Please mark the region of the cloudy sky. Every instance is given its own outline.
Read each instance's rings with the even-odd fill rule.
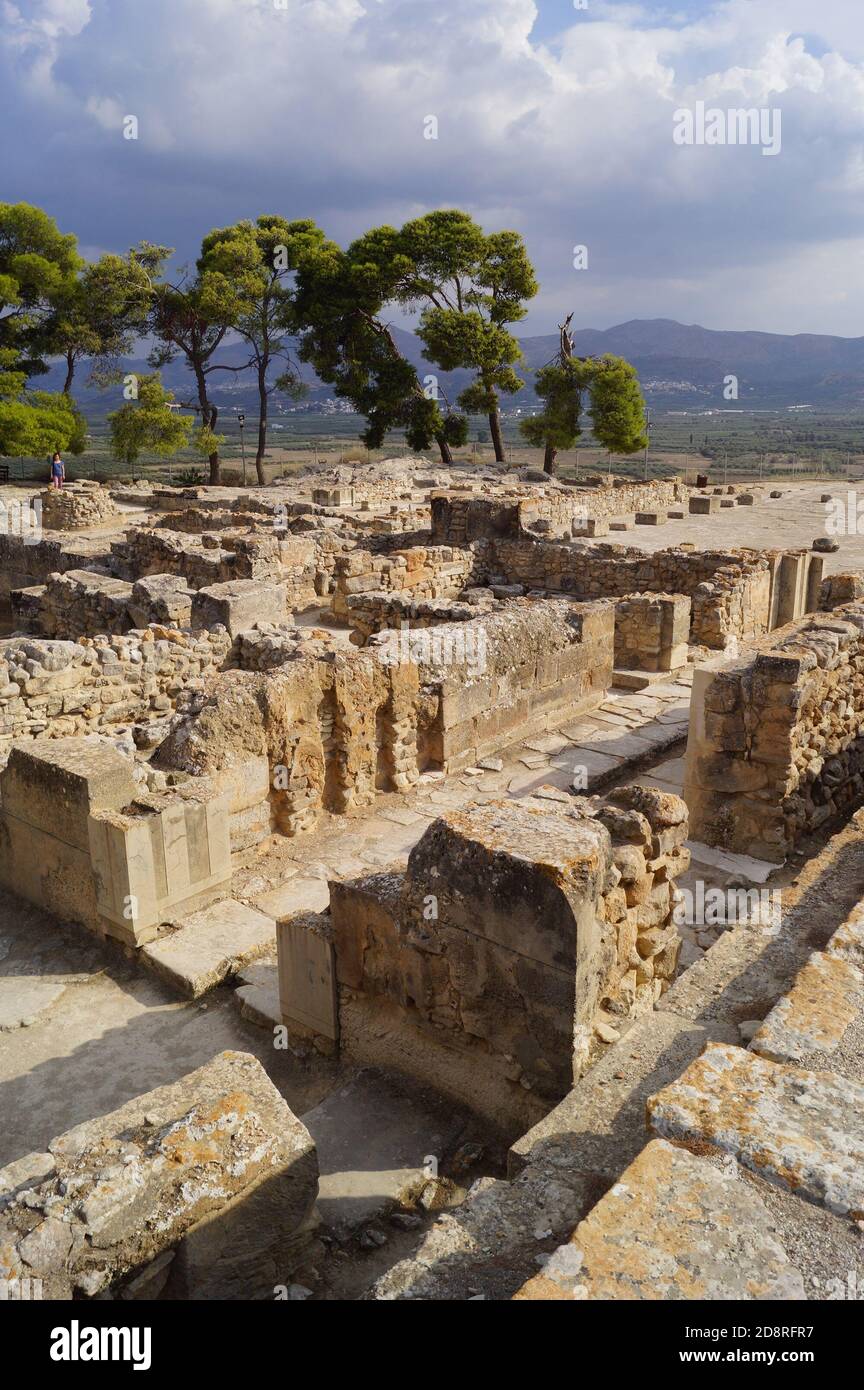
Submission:
[[[86,254],[125,249],[142,238],[173,246],[192,259],[204,231],[264,212],[313,217],[343,243],[377,222],[396,223],[438,206],[463,206],[489,230],[512,226],[524,235],[543,286],[522,331],[547,332],[571,308],[578,326],[606,327],[634,317],[668,317],[713,328],[864,335],[864,29],[861,0],[650,0],[640,4],[617,0],[0,0],[0,199],[35,201],[77,236]],[[782,114],[782,151],[766,158],[757,145],[680,146],[673,141],[674,112],[703,101],[711,108],[764,107]],[[588,246],[588,270],[573,269],[573,247]],[[137,117],[138,140],[124,139],[124,117]],[[437,117],[437,140],[424,138],[429,116]]]

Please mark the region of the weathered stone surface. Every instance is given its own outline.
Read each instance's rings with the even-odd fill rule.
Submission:
[[[814,559],[805,553],[786,552],[775,567],[773,612],[782,628],[774,646],[766,638],[733,665],[697,669],[694,678],[684,784],[694,840],[780,862],[802,839],[855,804],[864,791],[864,752],[860,737],[864,698],[861,669],[864,649],[864,604],[859,600],[827,614],[815,614],[800,620],[801,610],[813,603],[817,582],[805,563]]]
[[[858,904],[833,935],[826,947],[826,954],[844,960],[856,966],[860,969],[864,969],[864,905]]]
[[[50,1142],[51,1171],[44,1155],[33,1155],[0,1172],[0,1276],[42,1278],[44,1298],[149,1296],[137,1285],[165,1255],[156,1286],[165,1298],[272,1298],[273,1286],[291,1272],[316,1197],[318,1172],[313,1141],[251,1055],[228,1052],[177,1082],[141,1096],[111,1114],[83,1124]]]
[[[142,947],[142,959],[158,974],[183,994],[197,998],[275,947],[275,920],[263,912],[233,899],[224,899],[179,921],[175,929]]]
[[[775,1062],[797,1062],[817,1051],[829,1052],[839,1043],[848,1027],[858,1016],[864,1004],[864,973],[854,964],[828,952],[814,953],[800,972],[791,990],[774,1007],[750,1043],[751,1050]]]
[[[575,1231],[570,1240],[545,1259],[543,1269],[514,1296],[518,1300],[704,1300],[797,1299],[805,1297],[803,1281],[774,1236],[773,1219],[757,1195],[735,1175],[662,1140],[652,1140]]]
[[[61,489],[47,488],[40,495],[42,510],[42,523],[45,529],[61,531],[76,530],[99,525],[120,515],[119,510],[108,490],[97,483],[89,480],[81,480],[65,484]]]
[[[826,1072],[811,1072],[770,1062],[740,1048],[710,1043],[702,1057],[693,1062],[681,1078],[648,1100],[649,1125],[658,1136],[693,1144],[705,1144],[735,1155],[739,1161],[763,1177],[837,1213],[864,1220],[864,1087]]]
[[[225,627],[232,638],[242,631],[252,628],[259,622],[283,624],[289,621],[285,589],[281,585],[265,583],[254,579],[238,579],[199,589],[193,596],[191,606],[192,627],[210,628],[220,624]]]

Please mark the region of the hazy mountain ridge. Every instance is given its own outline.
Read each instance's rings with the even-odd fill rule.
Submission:
[[[864,407],[864,339],[812,334],[784,335],[750,331],[719,331],[665,319],[636,319],[605,330],[579,329],[574,333],[574,351],[582,357],[610,352],[624,357],[635,366],[648,400],[660,406],[683,408],[705,406],[760,408],[805,403],[829,407]],[[530,408],[536,400],[531,384],[532,375],[558,352],[557,333],[521,338],[527,387],[503,403]],[[413,333],[394,327],[393,334],[399,348],[423,375],[435,374],[447,399],[453,401],[470,379],[469,372],[440,373],[422,356],[422,345]],[[210,377],[213,399],[224,406],[256,407],[257,397],[251,370],[220,374]],[[100,416],[123,400],[121,386],[102,391],[86,386],[88,367],[84,364],[75,383],[75,394],[85,410]],[[194,401],[194,383],[181,358],[163,368],[163,380],[182,402]],[[310,388],[309,404],[332,397],[332,388],[319,382],[310,368],[303,366],[300,373]],[[54,364],[49,374],[32,383],[43,389],[59,389],[62,382],[61,364]],[[225,345],[219,360],[243,364],[247,357],[240,342]],[[738,376],[739,401],[723,399],[723,383],[728,375]],[[124,370],[142,373],[150,370],[144,359],[127,360]]]

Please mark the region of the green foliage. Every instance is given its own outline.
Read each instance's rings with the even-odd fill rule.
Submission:
[[[216,434],[208,424],[197,427],[192,437],[192,444],[195,450],[210,460],[224,442],[224,436]]]
[[[75,280],[56,296],[44,330],[52,351],[64,356],[67,369],[64,390],[70,391],[77,362],[83,359],[93,359],[91,380],[98,383],[110,380],[116,372],[119,359],[131,352],[135,337],[145,332],[152,293],[152,265],[148,247],[140,252],[134,249],[125,257],[109,254],[83,267]]]
[[[538,371],[535,378],[535,390],[543,405],[542,411],[520,423],[520,432],[530,444],[541,447],[550,446],[555,450],[572,448],[581,434],[580,422],[583,406],[583,395],[591,380],[591,369],[589,364],[580,359],[570,358],[549,364]]]
[[[406,307],[423,304],[418,330],[427,358],[446,372],[465,368],[476,373],[473,383],[459,395],[458,404],[464,411],[489,414],[499,457],[503,454],[498,424],[499,392],[514,393],[524,384],[513,367],[523,357],[517,340],[505,325],[521,320],[527,311],[524,301],[536,295],[538,286],[521,236],[509,230],[486,235],[468,214],[455,210],[440,210],[406,223],[394,244],[403,259],[394,296]]]
[[[64,394],[25,390],[26,372],[14,369],[18,359],[15,349],[0,349],[0,455],[14,457],[41,457],[57,451],[81,454],[85,443],[85,423],[71,399]]]
[[[648,443],[644,400],[635,369],[622,358],[608,354],[596,361],[591,389],[592,432],[597,440],[612,452],[630,454],[645,448]]]
[[[42,210],[25,203],[0,203],[0,348],[15,348],[27,376],[43,373],[46,369],[42,356],[51,351],[50,321],[54,306],[73,290],[77,274],[83,263],[77,252],[75,236],[60,232],[54,220]]]
[[[156,370],[183,355],[195,381],[200,426],[195,447],[209,446],[210,483],[217,485],[220,479],[219,438],[214,431],[219,411],[208,392],[208,378],[216,370],[235,370],[214,360],[214,356],[239,312],[242,301],[238,290],[223,277],[213,276],[201,269],[191,280],[182,275],[178,284],[159,282],[154,288],[149,317],[149,326],[157,342],[148,360]]]
[[[213,231],[204,240],[198,266],[205,304],[214,303],[216,314],[225,312],[225,305],[233,301],[231,324],[250,348],[250,365],[256,369],[259,395],[259,439],[256,459],[259,481],[264,482],[263,467],[269,396],[275,391],[284,391],[297,400],[305,391],[290,355],[292,339],[299,329],[294,278],[301,260],[314,254],[324,243],[324,235],[312,220],[290,222],[278,216],[263,216],[254,223],[246,219],[229,228]],[[280,358],[288,365],[274,382],[269,379],[270,365]]]
[[[128,466],[132,466],[143,451],[154,452],[167,458],[188,445],[194,422],[193,417],[180,415],[169,407],[175,397],[162,386],[158,374],[139,378],[137,400],[128,402],[109,416],[112,451],[117,458]]]
[[[633,453],[647,446],[645,406],[635,371],[624,359],[607,355],[599,359],[559,358],[538,371],[535,378],[535,389],[543,404],[542,411],[520,423],[520,432],[530,444],[555,450],[572,448],[581,434],[580,422],[587,394],[589,400],[594,438],[615,453]]]
[[[403,357],[381,313],[397,292],[399,280],[411,270],[410,261],[399,252],[397,231],[383,226],[364,235],[344,251],[330,241],[310,248],[298,261],[297,319],[303,328],[300,356],[367,420],[361,438],[369,449],[381,447],[390,429],[404,427],[409,445],[415,450],[428,449],[437,441],[443,448],[461,436],[462,424],[442,412],[439,403],[424,394],[414,367]]]

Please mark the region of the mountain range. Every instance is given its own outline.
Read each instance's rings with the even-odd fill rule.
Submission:
[[[783,335],[751,331],[718,331],[665,319],[636,319],[605,330],[579,329],[574,332],[574,352],[581,356],[598,356],[608,352],[624,357],[635,366],[648,403],[659,409],[768,409],[805,404],[832,410],[864,408],[864,339],[812,334]],[[524,389],[503,402],[505,408],[532,408],[536,400],[532,383],[534,373],[558,351],[558,334],[522,337]],[[251,371],[241,370],[235,375],[223,372],[210,377],[213,399],[224,407],[244,407],[254,412],[257,398]],[[86,386],[86,363],[75,384],[75,395],[90,418],[101,416],[121,401],[120,387],[102,391]],[[422,344],[413,333],[394,326],[393,335],[402,353],[425,375],[437,370],[422,357]],[[183,401],[193,399],[191,377],[181,358],[162,369],[163,382]],[[470,379],[468,371],[436,374],[446,398],[453,400]],[[319,382],[310,368],[302,367],[302,375],[310,390],[309,407],[332,396],[332,388]],[[218,360],[241,365],[245,360],[242,342],[227,342]],[[53,364],[48,375],[33,383],[46,390],[58,389],[62,383],[61,365]],[[142,373],[150,370],[142,357],[129,358],[124,370]],[[732,376],[738,379],[738,399],[724,396],[724,383]]]

